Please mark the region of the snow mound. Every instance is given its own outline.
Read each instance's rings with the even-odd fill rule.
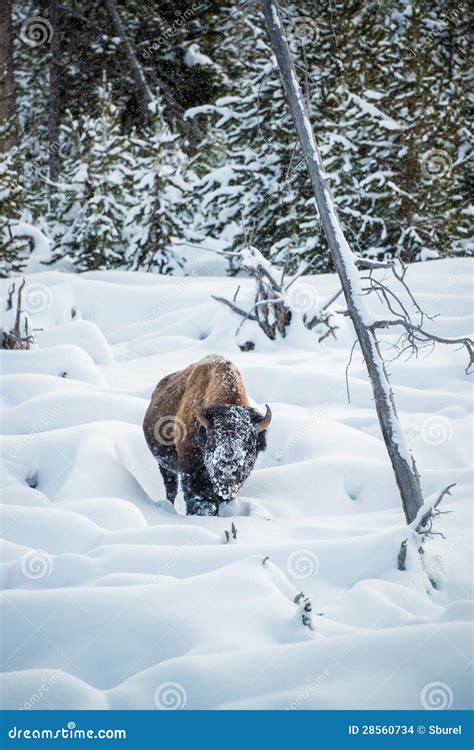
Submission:
[[[102,272],[73,275],[48,272],[27,275],[28,316],[38,343],[29,351],[2,352],[2,471],[1,540],[3,708],[160,709],[170,698],[166,686],[172,683],[177,707],[234,709],[421,708],[428,685],[442,682],[451,709],[469,708],[472,616],[471,393],[464,352],[441,347],[417,360],[391,362],[389,367],[402,422],[422,476],[424,495],[429,500],[451,481],[457,483],[435,527],[447,538],[435,537],[427,546],[424,571],[418,556],[409,554],[405,573],[395,565],[405,526],[398,493],[379,429],[364,365],[356,349],[346,385],[345,369],[355,337],[350,323],[342,317],[337,340],[319,342],[295,317],[286,339],[270,342],[247,321],[235,338],[240,319],[210,295],[232,298],[238,283],[229,277],[163,277],[145,273]],[[167,501],[160,472],[144,441],[141,425],[151,392],[161,377],[215,352],[229,358],[240,368],[255,407],[269,403],[273,413],[267,447],[238,497],[214,518],[186,516],[181,493],[174,507]],[[471,330],[471,280],[469,260],[442,260],[408,268],[408,282],[427,312],[441,314],[431,323],[441,335],[465,335]],[[339,289],[334,275],[301,279],[304,288],[324,303]],[[241,304],[252,298],[252,281],[239,278]],[[382,345],[388,354],[398,333],[387,331]],[[243,353],[238,345],[252,339],[256,347]],[[0,294],[4,300],[10,281],[0,280]],[[12,311],[6,311],[2,325],[11,326]],[[439,589],[432,589],[427,576],[435,578]],[[234,523],[237,539],[228,533]]]

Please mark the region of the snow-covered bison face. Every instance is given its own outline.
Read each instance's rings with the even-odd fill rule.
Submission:
[[[199,423],[198,441],[202,451],[204,463],[216,494],[224,500],[232,500],[248,477],[253,468],[259,451],[265,448],[265,430],[271,419],[271,411],[267,405],[267,414],[263,418],[254,408],[229,405],[219,405],[202,409],[198,407],[196,416]]]

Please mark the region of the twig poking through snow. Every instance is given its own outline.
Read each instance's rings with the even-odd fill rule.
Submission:
[[[230,531],[225,530],[225,538],[227,543],[231,542],[231,540],[237,540],[237,530],[233,522],[232,522]]]
[[[1,347],[4,349],[14,350],[23,349],[30,349],[30,344],[35,341],[34,335],[29,334],[28,319],[25,315],[24,323],[25,333],[23,336],[21,332],[22,300],[23,290],[26,284],[25,277],[22,283],[19,287],[17,294],[17,306],[14,325],[10,332],[4,332]],[[7,310],[12,309],[12,300],[15,289],[14,282],[8,291]]]
[[[302,620],[303,625],[313,630],[311,615],[312,611],[312,605],[309,597],[306,597],[304,593],[300,592],[295,598],[294,601],[302,610],[301,614]]]

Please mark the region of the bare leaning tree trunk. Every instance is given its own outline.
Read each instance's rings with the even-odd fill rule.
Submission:
[[[149,106],[153,101],[154,97],[149,87],[132,45],[126,33],[120,17],[112,0],[105,0],[105,4],[117,35],[121,38],[130,67],[131,73],[135,82],[139,96],[140,107],[142,118],[145,123],[149,121],[151,116],[151,112]]]
[[[408,448],[398,417],[393,395],[379,347],[371,316],[365,304],[355,257],[346,240],[339,221],[310,122],[309,117],[279,16],[277,0],[262,0],[262,6],[273,49],[279,66],[292,116],[305,159],[322,224],[341,283],[347,306],[367,368],[374,395],[376,409],[382,432],[401,496],[404,513],[408,524],[414,521],[423,502],[420,480],[414,460]]]
[[[132,77],[136,84],[141,117],[144,125],[149,124],[152,118],[152,113],[149,106],[154,100],[154,96],[150,87],[131,41],[125,29],[113,0],[104,0],[104,3],[117,35],[122,41]],[[173,118],[179,123],[182,130],[189,138],[191,143],[199,144],[205,134],[193,120],[186,118],[186,112],[175,97],[172,91],[162,78],[158,77],[155,72],[153,79],[153,85],[157,86]]]

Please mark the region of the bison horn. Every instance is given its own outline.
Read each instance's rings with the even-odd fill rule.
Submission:
[[[270,408],[267,403],[266,406],[266,413],[264,417],[257,423],[256,428],[257,433],[259,433],[266,429],[269,425],[271,421],[272,417],[272,413]]]
[[[206,416],[204,413],[202,404],[200,401],[196,406],[196,417],[198,421],[201,425],[207,429],[209,429],[210,425],[210,421]]]

